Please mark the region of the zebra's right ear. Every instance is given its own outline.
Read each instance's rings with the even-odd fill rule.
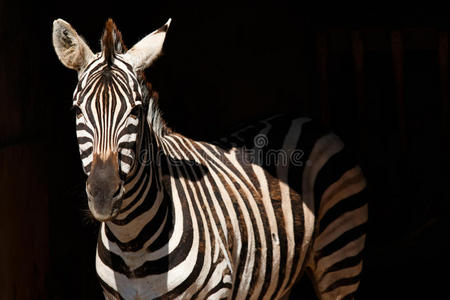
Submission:
[[[69,23],[61,19],[58,19],[53,22],[53,45],[56,53],[60,61],[68,68],[80,71],[85,67],[94,56],[88,45],[84,41],[72,27]]]
[[[137,43],[130,49],[126,52],[124,56],[127,61],[132,65],[135,71],[143,70],[150,66],[153,62],[161,53],[166,34],[171,22],[171,18],[162,27],[149,34]]]

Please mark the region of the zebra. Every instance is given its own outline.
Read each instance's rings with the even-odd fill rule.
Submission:
[[[123,43],[121,34],[112,20],[108,18],[101,40],[101,51],[95,55],[70,24],[60,18],[53,22],[53,45],[59,60],[67,67],[78,72],[78,81],[73,97],[73,108],[76,114],[76,131],[83,170],[87,176],[86,191],[90,213],[100,222],[95,262],[98,279],[106,299],[288,299],[292,288],[305,273],[309,276],[319,299],[353,299],[360,283],[368,217],[368,205],[365,194],[366,180],[355,158],[339,137],[308,118],[290,115],[277,116],[252,124],[215,143],[196,141],[173,131],[165,122],[158,107],[159,96],[146,81],[144,70],[151,65],[160,54],[171,19],[163,26],[145,37],[128,50]]]

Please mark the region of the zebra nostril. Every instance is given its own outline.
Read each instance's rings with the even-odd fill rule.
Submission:
[[[94,197],[93,196],[90,189],[90,185],[88,184],[86,184],[86,193],[88,197],[88,200],[90,200]]]
[[[120,184],[114,193],[113,195],[113,199],[114,198],[118,197],[120,194],[122,186]]]

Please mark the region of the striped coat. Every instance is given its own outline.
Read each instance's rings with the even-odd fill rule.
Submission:
[[[56,53],[63,64],[78,71],[79,82],[75,91],[73,105],[76,112],[77,134],[83,168],[87,176],[86,190],[90,212],[101,224],[96,253],[96,270],[107,299],[286,299],[297,280],[305,273],[309,275],[320,299],[353,299],[359,284],[367,220],[367,203],[364,196],[365,179],[353,156],[336,135],[322,129],[309,119],[292,116],[278,116],[253,124],[214,144],[192,140],[174,132],[165,125],[158,108],[156,95],[146,81],[143,72],[159,54],[170,22],[147,36],[129,50],[123,45],[120,33],[112,21],[108,20],[102,39],[102,52],[94,54],[68,23],[59,19],[53,23],[53,42]]]
[[[360,169],[339,138],[333,134],[324,132],[313,122],[305,118],[276,117],[251,126],[237,133],[219,145],[197,142],[175,133],[157,137],[161,153],[156,164],[154,175],[159,181],[141,205],[135,208],[139,216],[154,208],[154,202],[160,207],[154,215],[154,219],[172,220],[173,227],[160,233],[162,247],[152,247],[151,241],[157,231],[158,225],[146,232],[146,223],[132,228],[138,236],[124,243],[121,238],[127,230],[120,213],[115,221],[103,223],[98,245],[97,270],[103,286],[108,293],[131,300],[137,295],[143,299],[160,297],[164,298],[197,299],[278,299],[287,294],[302,272],[308,269],[323,299],[337,299],[336,294],[351,295],[356,290],[362,265],[361,253],[364,246],[367,205],[362,193],[366,183]],[[135,255],[130,257],[129,251],[141,257],[136,263]],[[255,143],[246,146],[247,140]]]

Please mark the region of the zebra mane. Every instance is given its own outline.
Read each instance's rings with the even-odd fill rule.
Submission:
[[[102,51],[104,54],[106,62],[110,65],[112,64],[112,61],[116,53],[122,54],[126,52],[127,48],[123,42],[121,32],[117,28],[113,20],[110,18],[106,21],[105,27],[101,41]]]
[[[165,121],[162,116],[162,112],[160,111],[158,103],[159,99],[159,96],[157,92],[153,90],[151,83],[146,80],[144,72],[138,72],[138,78],[140,83],[143,100],[144,105],[148,108],[146,114],[147,121],[153,131],[157,137],[161,137],[172,132],[171,128],[168,127]]]

